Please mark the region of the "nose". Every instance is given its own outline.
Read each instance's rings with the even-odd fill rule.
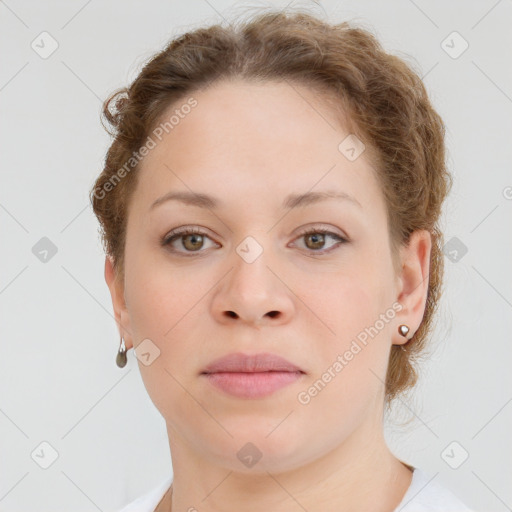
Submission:
[[[295,307],[294,302],[294,294],[286,283],[286,279],[276,262],[267,256],[267,251],[263,251],[254,261],[250,262],[243,259],[235,250],[229,262],[231,269],[216,289],[212,302],[213,314],[217,321],[224,324],[239,323],[258,328],[267,325],[277,325],[289,322],[293,315]]]

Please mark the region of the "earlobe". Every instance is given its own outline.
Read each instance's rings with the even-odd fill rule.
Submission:
[[[431,235],[429,231],[425,230],[417,230],[411,234],[408,245],[401,250],[402,265],[399,280],[401,287],[397,300],[402,305],[402,309],[397,317],[398,324],[404,324],[410,326],[410,331],[407,338],[400,335],[397,330],[396,340],[392,340],[394,344],[404,344],[411,338],[420,326],[424,314],[428,292],[431,248]]]

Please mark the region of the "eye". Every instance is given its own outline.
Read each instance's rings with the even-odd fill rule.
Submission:
[[[199,250],[203,248],[205,239],[210,239],[207,234],[196,228],[189,228],[185,227],[183,228],[179,228],[169,233],[161,242],[163,246],[169,246],[170,251],[184,254],[189,253],[197,253],[206,252]],[[177,249],[173,244],[179,241],[179,245],[186,250],[184,251]]]
[[[315,228],[310,228],[300,233],[299,239],[304,237],[306,244],[306,249],[311,251],[316,254],[324,254],[330,252],[340,245],[348,242],[348,240],[333,232],[326,230]],[[339,243],[336,244],[332,244],[328,249],[318,250],[323,248],[329,238]]]
[[[172,252],[187,256],[194,256],[206,252],[204,248],[206,238],[213,242],[213,246],[218,245],[204,232],[197,228],[183,227],[172,231],[163,238],[161,245],[169,248]],[[317,228],[310,228],[301,232],[298,239],[304,238],[306,242],[305,249],[310,251],[316,255],[321,255],[330,252],[343,243],[348,243],[348,240],[331,231]],[[331,244],[330,248],[324,249],[327,240],[331,239],[338,243]],[[175,246],[180,245],[181,249]]]

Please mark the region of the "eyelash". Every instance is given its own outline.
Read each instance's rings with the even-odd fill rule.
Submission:
[[[192,234],[196,234],[210,238],[207,234],[197,228],[191,228],[186,227],[182,228],[179,228],[171,232],[162,239],[161,246],[169,246],[171,251],[172,252],[185,257],[194,257],[206,252],[206,250],[192,251],[188,251],[182,252],[170,247],[172,242],[186,235]],[[320,251],[321,250],[306,249],[316,256],[317,255],[324,255],[338,248],[343,244],[348,243],[347,239],[331,231],[317,228],[307,228],[301,232],[297,237],[297,239],[304,237],[311,234],[317,234],[328,235],[339,242],[331,248]]]

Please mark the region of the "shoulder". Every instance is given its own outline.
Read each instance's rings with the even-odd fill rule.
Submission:
[[[172,482],[173,477],[167,477],[151,490],[123,507],[117,512],[153,512],[165,493],[169,488]]]
[[[453,493],[436,480],[435,476],[429,476],[419,468],[415,468],[410,486],[407,491],[402,500],[394,512],[474,512]]]

